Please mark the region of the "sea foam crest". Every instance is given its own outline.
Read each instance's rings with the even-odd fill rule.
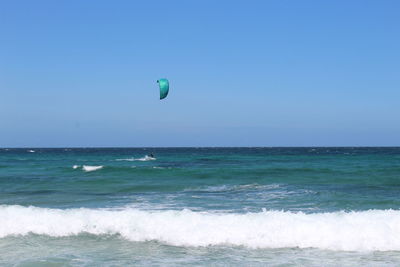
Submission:
[[[163,211],[146,211],[128,208],[117,210],[91,209],[66,209],[68,210],[15,206],[0,206],[0,238],[12,235],[26,235],[30,233],[59,237],[88,233],[96,235],[118,235],[132,241],[156,241],[177,246],[197,246],[224,245],[245,246],[251,248],[284,248],[289,247],[330,249],[335,250],[362,251],[380,250],[378,251],[400,250],[400,211],[390,210],[373,210],[358,212],[348,212],[320,213],[310,214],[279,211],[265,211],[258,213],[234,214],[224,213],[193,212],[188,210],[176,211],[171,210]]]
[[[72,167],[73,169],[77,169],[82,168],[83,171],[88,172],[99,170],[103,168],[105,166],[95,166],[83,165],[82,167],[79,165],[73,165]]]
[[[89,172],[99,170],[103,168],[103,166],[93,166],[83,165],[82,168],[85,172]]]
[[[147,155],[141,158],[130,158],[120,159],[116,159],[116,161],[147,161],[156,160],[156,158],[155,157],[151,157]]]

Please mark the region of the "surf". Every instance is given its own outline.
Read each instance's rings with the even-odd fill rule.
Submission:
[[[188,210],[177,210],[149,211],[130,208],[108,209],[56,209],[10,205],[2,205],[0,209],[0,238],[11,236],[23,236],[31,234],[44,235],[55,237],[77,236],[81,234],[104,235],[116,235],[128,240],[138,242],[155,241],[170,245],[195,247],[214,246],[242,246],[254,249],[261,248],[313,248],[343,251],[393,251],[400,250],[400,210],[377,210],[307,214],[302,212],[276,211],[269,211],[265,210],[257,213],[229,213],[195,212]]]

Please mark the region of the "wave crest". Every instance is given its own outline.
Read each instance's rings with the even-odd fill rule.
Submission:
[[[258,213],[234,214],[220,213],[193,212],[188,210],[176,211],[146,211],[127,208],[119,210],[89,209],[66,209],[68,210],[15,206],[0,206],[0,238],[12,235],[26,235],[31,233],[58,237],[76,235],[83,233],[98,235],[108,234],[121,236],[132,241],[157,241],[176,246],[197,246],[224,245],[245,246],[251,248],[283,248],[287,247],[314,248],[337,250],[359,251],[378,250],[382,251],[395,250],[400,250],[400,211],[390,210],[373,210],[357,212],[341,212],[308,214],[279,211],[265,211]]]
[[[103,168],[103,166],[93,166],[83,165],[82,168],[85,172],[89,172],[99,170]]]
[[[120,159],[116,159],[116,161],[147,161],[156,160],[156,158],[155,157],[151,157],[147,155],[141,158],[132,158]]]

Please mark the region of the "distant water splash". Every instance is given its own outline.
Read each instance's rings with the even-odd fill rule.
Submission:
[[[171,167],[153,166],[137,166],[134,165],[130,166],[107,166],[107,170],[110,172],[119,171],[126,171],[128,172],[133,169],[137,168],[142,171],[151,170],[159,170],[168,169],[168,170],[172,169]],[[105,168],[105,166],[103,165],[98,165],[94,166],[88,165],[73,165],[71,168],[75,170],[80,169],[86,172],[96,171]]]
[[[156,158],[155,157],[151,157],[147,155],[141,158],[130,158],[120,159],[116,159],[116,161],[149,161],[156,160]]]
[[[103,168],[103,166],[93,166],[83,165],[82,168],[85,172],[89,172],[99,170]]]
[[[0,239],[9,236],[34,234],[58,237],[72,236],[87,233],[95,235],[119,235],[126,239],[137,242],[156,241],[176,246],[208,246],[219,245],[244,246],[250,248],[314,248],[343,251],[400,251],[400,239],[395,237],[400,236],[400,211],[390,210],[373,210],[358,212],[341,212],[306,214],[301,212],[265,211],[257,213],[234,214],[203,212],[193,212],[188,210],[176,211],[169,210],[153,212],[126,208],[121,210],[87,209],[69,209],[65,210],[44,208],[15,206],[0,206]]]
[[[99,170],[103,168],[105,166],[99,165],[101,166],[95,166],[83,165],[82,167],[79,165],[73,165],[72,169],[77,169],[82,168],[83,171],[88,172]]]
[[[35,153],[35,150],[28,150],[27,152],[31,153]]]

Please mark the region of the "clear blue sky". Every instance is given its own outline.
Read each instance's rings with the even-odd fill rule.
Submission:
[[[400,1],[205,1],[10,1],[0,1],[0,147],[130,146],[361,146],[400,145]],[[160,102],[156,80],[166,76],[172,85],[167,99]]]

